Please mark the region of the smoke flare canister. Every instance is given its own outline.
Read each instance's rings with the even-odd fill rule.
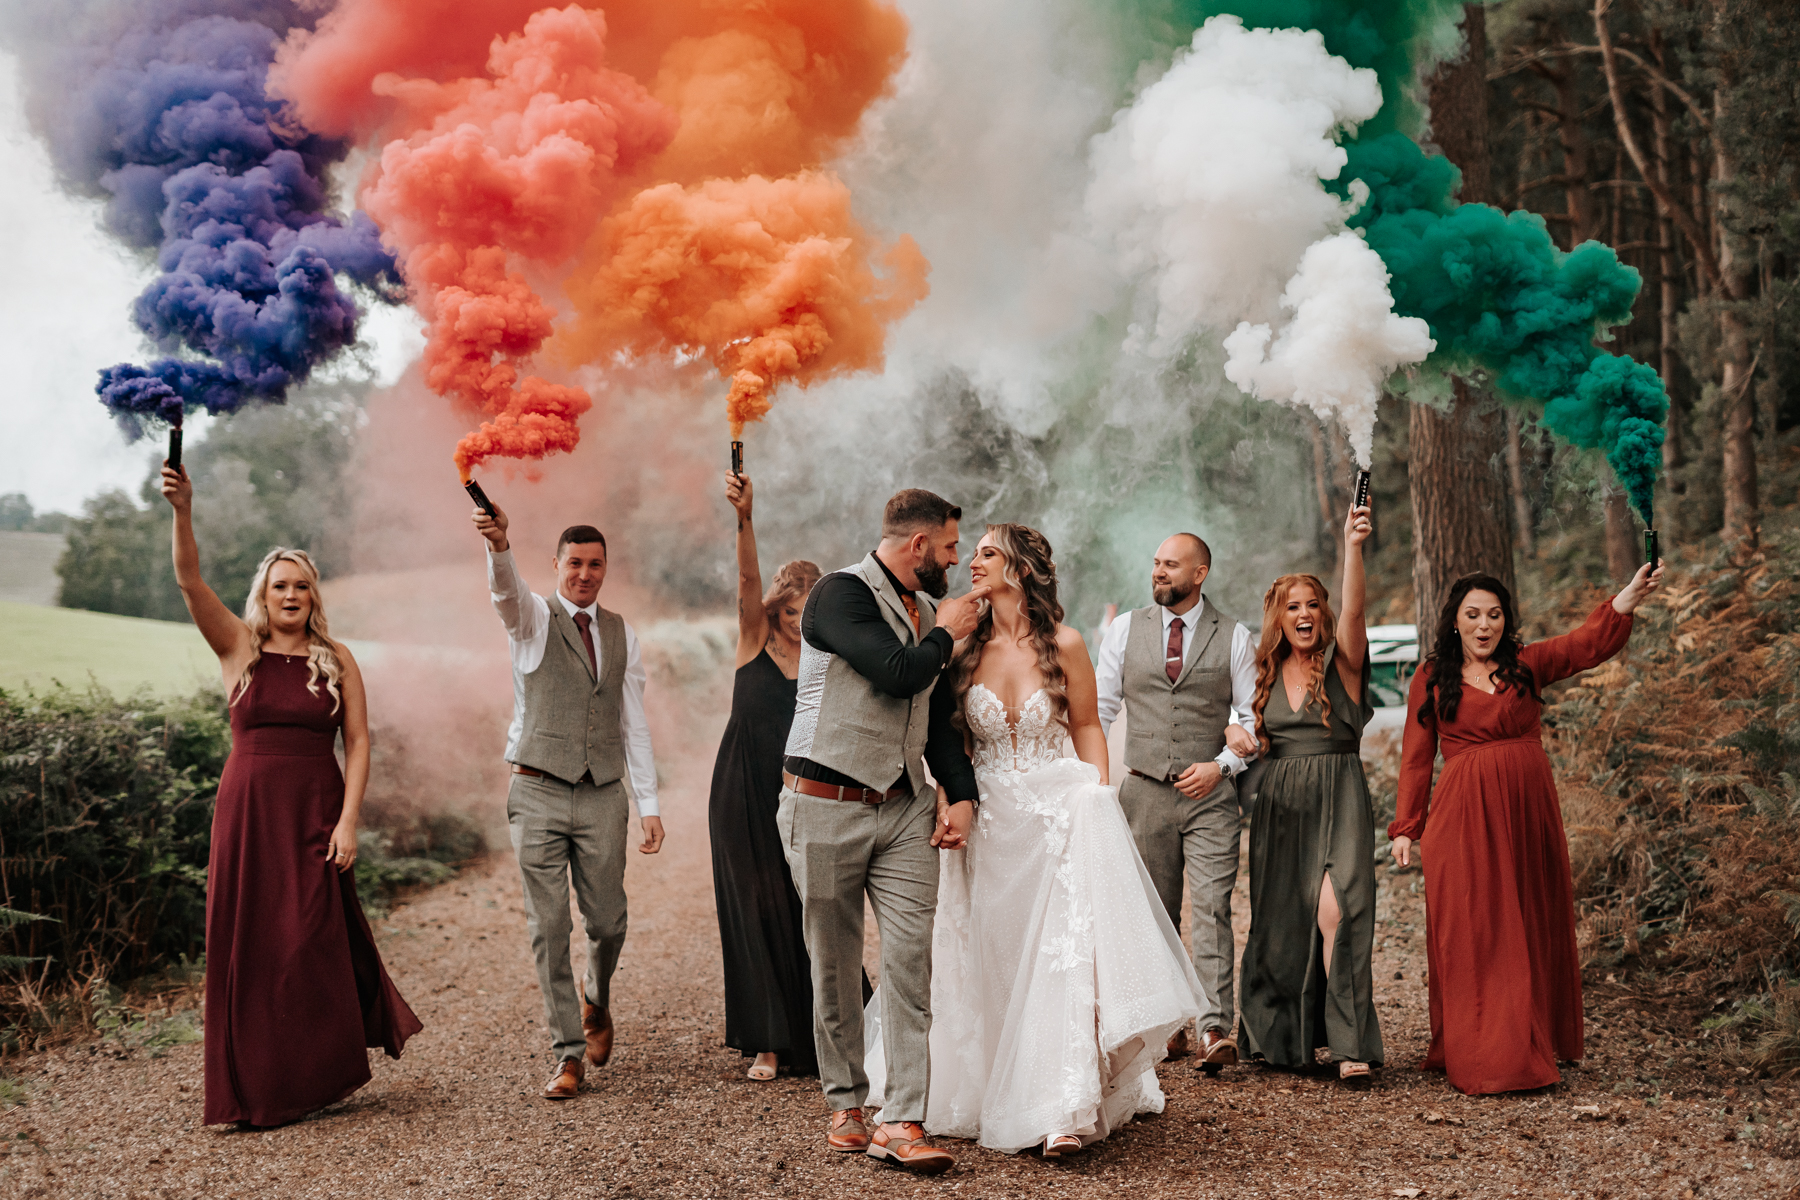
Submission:
[[[496,516],[496,508],[479,484],[473,479],[465,480],[463,485],[475,504],[479,507],[492,519]]]
[[[743,463],[743,442],[739,440],[732,440],[731,445],[731,470],[734,475],[741,476]]]
[[[1368,504],[1371,480],[1371,472],[1367,470],[1358,470],[1357,475],[1354,496],[1353,509],[1363,508]]]
[[[1647,528],[1644,532],[1646,562],[1654,569],[1660,558],[1659,534],[1656,529]]]
[[[179,473],[181,469],[182,457],[183,432],[181,424],[177,423],[171,426],[169,431],[167,461],[168,467]]]

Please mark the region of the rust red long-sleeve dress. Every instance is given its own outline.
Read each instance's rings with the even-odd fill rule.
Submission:
[[[1570,866],[1556,787],[1541,739],[1541,702],[1506,688],[1491,695],[1465,684],[1455,722],[1439,724],[1434,714],[1420,720],[1428,671],[1422,664],[1409,690],[1396,819],[1389,827],[1389,837],[1407,836],[1420,843],[1426,884],[1431,1043],[1423,1069],[1444,1069],[1453,1088],[1472,1095],[1544,1087],[1561,1079],[1556,1063],[1583,1057],[1583,1015]],[[1520,656],[1540,688],[1606,661],[1626,644],[1633,621],[1613,610],[1610,600],[1601,604],[1575,632],[1524,646]],[[1446,764],[1434,790],[1431,777],[1440,747]]]

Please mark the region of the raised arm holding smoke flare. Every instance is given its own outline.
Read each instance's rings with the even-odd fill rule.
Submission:
[[[627,922],[624,876],[630,798],[636,800],[643,828],[639,852],[655,854],[665,838],[657,802],[655,767],[644,704],[646,675],[636,634],[622,618],[597,604],[609,563],[604,535],[592,525],[574,525],[561,533],[553,562],[559,588],[551,601],[530,591],[520,576],[510,548],[507,513],[495,506],[474,509],[470,519],[489,544],[488,573],[491,596],[508,634],[516,705],[504,755],[513,768],[506,813],[521,874],[527,922],[557,1064],[541,1095],[560,1101],[577,1096],[588,1065],[603,1066],[611,1054],[610,984],[624,944]],[[570,966],[570,882],[590,944],[585,978],[578,991]]]
[[[747,1076],[760,1083],[774,1079],[780,1065],[800,1073],[816,1072],[811,977],[800,900],[787,865],[776,817],[782,783],[782,754],[794,720],[801,649],[801,621],[807,598],[822,573],[811,561],[795,560],[780,565],[765,593],[753,521],[754,487],[739,464],[724,476],[725,496],[736,517],[739,633],[730,716],[720,741],[711,784],[708,815],[716,905],[723,962],[726,1044],[754,1059]]]
[[[1343,573],[1336,614],[1323,581],[1307,573],[1283,574],[1267,590],[1256,664],[1254,715],[1260,747],[1267,764],[1250,813],[1250,901],[1254,918],[1243,958],[1242,1028],[1246,1048],[1272,1065],[1289,1070],[1311,1069],[1317,1048],[1326,1047],[1341,1080],[1361,1085],[1386,1058],[1371,985],[1375,914],[1374,831],[1369,790],[1359,754],[1362,731],[1375,710],[1370,702],[1363,547],[1373,528],[1360,479],[1343,530]]]
[[[306,551],[276,548],[261,560],[241,619],[202,580],[191,514],[194,489],[185,470],[165,463],[160,489],[173,508],[174,573],[195,624],[217,656],[230,706],[232,744],[214,807],[207,888],[205,1122],[277,1126],[341,1099],[370,1079],[365,1046],[382,1045],[394,1058],[421,1025],[387,977],[359,902],[353,875],[360,809],[370,769],[370,742],[364,683],[350,650],[329,637],[317,571]],[[333,749],[340,731],[346,748],[342,772]],[[377,986],[372,1002],[362,999],[372,980]],[[293,1056],[295,1039],[309,1050]]]
[[[1425,1068],[1446,1070],[1451,1086],[1469,1094],[1543,1088],[1561,1079],[1558,1063],[1580,1060],[1584,1050],[1580,963],[1567,844],[1552,767],[1541,741],[1542,689],[1603,663],[1625,647],[1637,607],[1661,585],[1662,566],[1644,563],[1629,584],[1568,634],[1523,645],[1512,596],[1501,580],[1477,573],[1453,583],[1432,636],[1430,651],[1409,687],[1395,820],[1388,826],[1395,860],[1407,865],[1415,839],[1424,853],[1431,1029]],[[1434,765],[1441,752],[1444,765],[1433,783]]]

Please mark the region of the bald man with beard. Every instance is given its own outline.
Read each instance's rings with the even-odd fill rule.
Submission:
[[[1211,569],[1211,549],[1194,533],[1176,533],[1160,544],[1152,564],[1153,604],[1116,617],[1101,641],[1097,669],[1100,720],[1107,731],[1125,708],[1128,728],[1119,798],[1142,858],[1173,924],[1180,929],[1184,872],[1192,897],[1192,950],[1195,969],[1206,992],[1207,1006],[1199,1018],[1199,1063],[1210,1075],[1237,1060],[1231,897],[1239,862],[1239,804],[1234,780],[1257,753],[1252,706],[1255,687],[1254,649],[1247,628],[1218,609],[1200,590]],[[1169,1039],[1171,1058],[1190,1052],[1185,1028]]]

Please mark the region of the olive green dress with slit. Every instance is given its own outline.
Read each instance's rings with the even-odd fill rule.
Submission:
[[[1362,666],[1362,704],[1351,702],[1335,664],[1335,643],[1326,650],[1325,691],[1330,703],[1329,726],[1316,703],[1294,713],[1282,685],[1271,690],[1262,716],[1272,749],[1251,813],[1249,860],[1252,925],[1242,961],[1242,1032],[1247,1052],[1277,1066],[1295,1070],[1312,1066],[1316,1047],[1328,1047],[1332,1061],[1383,1062],[1384,1048],[1372,996],[1372,956],[1375,915],[1374,834],[1371,800],[1359,754],[1361,732],[1371,715],[1368,660]],[[1328,871],[1341,911],[1330,976],[1326,978],[1317,913],[1322,879]]]

